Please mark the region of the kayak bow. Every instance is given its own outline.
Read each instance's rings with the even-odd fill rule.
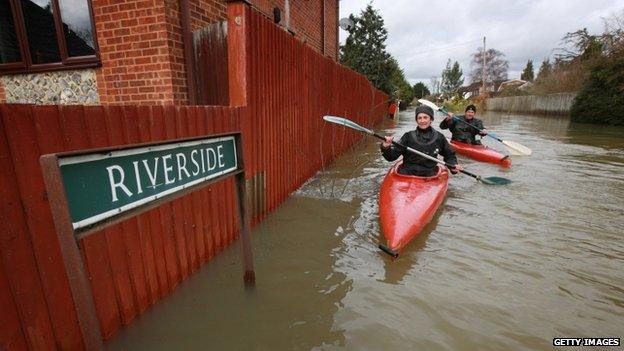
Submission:
[[[384,251],[394,257],[398,257],[399,251],[421,232],[425,225],[429,223],[445,197],[448,188],[449,174],[447,168],[438,166],[438,174],[431,177],[422,177],[399,174],[397,171],[403,162],[397,162],[388,172],[381,185],[379,199],[380,224],[388,245],[378,246]]]
[[[460,154],[478,161],[491,163],[500,165],[505,168],[509,168],[511,165],[511,160],[508,155],[504,155],[495,150],[484,145],[474,145],[453,140],[448,140],[454,148],[455,148],[456,152]]]

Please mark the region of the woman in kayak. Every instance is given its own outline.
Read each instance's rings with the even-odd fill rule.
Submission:
[[[417,126],[415,130],[405,133],[400,140],[401,144],[410,147],[436,158],[438,154],[443,156],[445,162],[451,166],[450,171],[454,174],[463,168],[457,164],[457,160],[454,150],[445,137],[440,133],[431,127],[433,119],[434,112],[432,108],[423,105],[416,108],[415,114],[416,118]],[[435,162],[392,145],[393,137],[389,135],[385,141],[381,143],[381,151],[384,158],[389,161],[393,161],[402,155],[403,157],[403,164],[398,173],[406,175],[410,175],[423,176],[427,177],[436,175],[438,171],[436,162]]]
[[[440,124],[440,129],[450,129],[452,135],[452,139],[464,143],[476,145],[481,145],[481,141],[476,139],[476,135],[486,136],[487,131],[483,126],[481,119],[474,118],[477,110],[475,105],[468,105],[465,110],[465,114],[454,117],[454,113],[449,113],[445,119]],[[456,120],[456,118],[461,119],[461,121]],[[480,133],[478,129],[482,130]]]

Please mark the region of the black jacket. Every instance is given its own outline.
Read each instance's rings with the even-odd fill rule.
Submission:
[[[424,130],[418,129],[405,133],[401,138],[399,143],[429,155],[436,158],[438,154],[443,156],[445,162],[452,166],[457,165],[457,159],[455,155],[455,151],[444,136],[430,127]],[[434,176],[437,172],[437,163],[421,156],[402,149],[393,145],[387,148],[381,147],[382,154],[385,159],[392,162],[402,155],[403,157],[403,164],[398,173],[405,174],[423,176]]]
[[[452,119],[448,122],[445,118],[440,124],[440,129],[449,129],[452,134],[452,139],[462,142],[472,144],[481,144],[481,142],[474,137],[479,134],[479,131],[463,122]],[[459,115],[454,117],[456,117],[480,129],[484,129],[483,124],[481,119],[474,118],[469,121],[467,121],[464,115]]]

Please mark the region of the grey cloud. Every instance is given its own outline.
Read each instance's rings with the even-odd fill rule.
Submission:
[[[541,60],[552,55],[552,50],[560,46],[562,37],[567,33],[586,27],[592,33],[600,33],[604,27],[601,19],[624,9],[624,0],[595,0],[590,3],[579,0],[494,1],[482,0],[467,1],[453,0],[448,1],[376,0],[373,5],[382,15],[389,33],[387,44],[388,51],[398,60],[410,83],[422,80],[428,81],[433,76],[439,76],[448,58],[459,62],[466,76],[470,73],[471,54],[481,47],[483,35],[487,37],[486,46],[503,52],[510,63],[510,78],[517,78],[529,59],[533,60],[538,69]],[[346,17],[349,13],[359,14],[368,1],[354,0],[340,0],[340,17]],[[347,35],[341,30],[341,43]]]

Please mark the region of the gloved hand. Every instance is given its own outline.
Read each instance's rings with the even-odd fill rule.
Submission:
[[[456,165],[448,167],[452,174],[456,174],[460,172],[460,171],[464,169],[458,164]]]

